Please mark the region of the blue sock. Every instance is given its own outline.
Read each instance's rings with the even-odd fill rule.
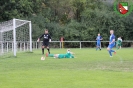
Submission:
[[[110,50],[112,52],[116,52],[114,50]]]
[[[110,56],[112,56],[111,50],[107,51],[109,52]]]

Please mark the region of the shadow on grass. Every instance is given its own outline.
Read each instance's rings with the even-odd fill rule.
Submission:
[[[16,54],[18,55],[16,56],[11,55],[13,54],[5,54],[0,56],[0,59],[10,59],[8,58],[13,59],[15,59],[19,57],[20,53],[20,52]],[[21,52],[22,55],[23,54],[32,54],[33,52],[28,51],[26,52]]]
[[[19,58],[17,56],[9,55],[8,56],[4,55],[0,57],[0,59],[12,59]]]

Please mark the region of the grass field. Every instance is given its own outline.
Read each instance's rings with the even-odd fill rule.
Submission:
[[[133,49],[127,48],[119,50],[116,55],[115,55],[111,58],[106,50],[107,49],[102,49],[102,51],[95,51],[95,49],[89,49],[85,48],[87,49],[70,49],[76,54],[74,55],[78,58],[70,59],[60,59],[48,58],[47,57],[45,61],[40,61],[41,55],[41,50],[36,50],[31,53],[27,52],[23,53],[18,53],[17,55],[19,56],[15,57],[10,57],[6,58],[0,57],[0,88],[133,88]],[[51,53],[66,53],[66,49],[51,49]]]

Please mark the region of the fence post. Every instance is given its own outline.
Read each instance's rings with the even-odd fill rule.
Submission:
[[[60,50],[61,48],[61,40],[60,42]]]
[[[81,40],[80,42],[80,50],[82,46],[81,44]]]
[[[25,50],[25,41],[24,43],[24,52]]]
[[[36,41],[36,48],[37,50],[38,43]]]
[[[43,47],[41,45],[42,43],[43,42],[39,42],[39,49]]]
[[[34,41],[32,41],[32,51],[34,49],[34,45],[35,45]]]
[[[4,46],[4,43],[2,41],[2,53],[4,53],[4,48],[3,50]]]
[[[7,53],[8,51],[8,41],[7,44],[6,48],[7,46]]]
[[[22,51],[22,42],[20,42],[20,51]]]
[[[13,44],[14,44],[12,41],[12,53],[13,51],[14,47],[13,49],[14,46]]]
[[[28,41],[27,43],[27,52],[28,50]]]

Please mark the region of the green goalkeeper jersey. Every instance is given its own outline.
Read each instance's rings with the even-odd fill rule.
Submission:
[[[60,59],[65,58],[66,54],[59,54],[58,57]]]
[[[69,52],[65,53],[67,54],[59,54],[58,58],[61,58],[59,59],[64,58],[74,58],[74,56]]]
[[[67,54],[59,54],[58,57],[59,59],[68,58],[74,58],[74,56],[69,52],[65,53]],[[49,54],[48,57],[54,57],[54,54]]]

